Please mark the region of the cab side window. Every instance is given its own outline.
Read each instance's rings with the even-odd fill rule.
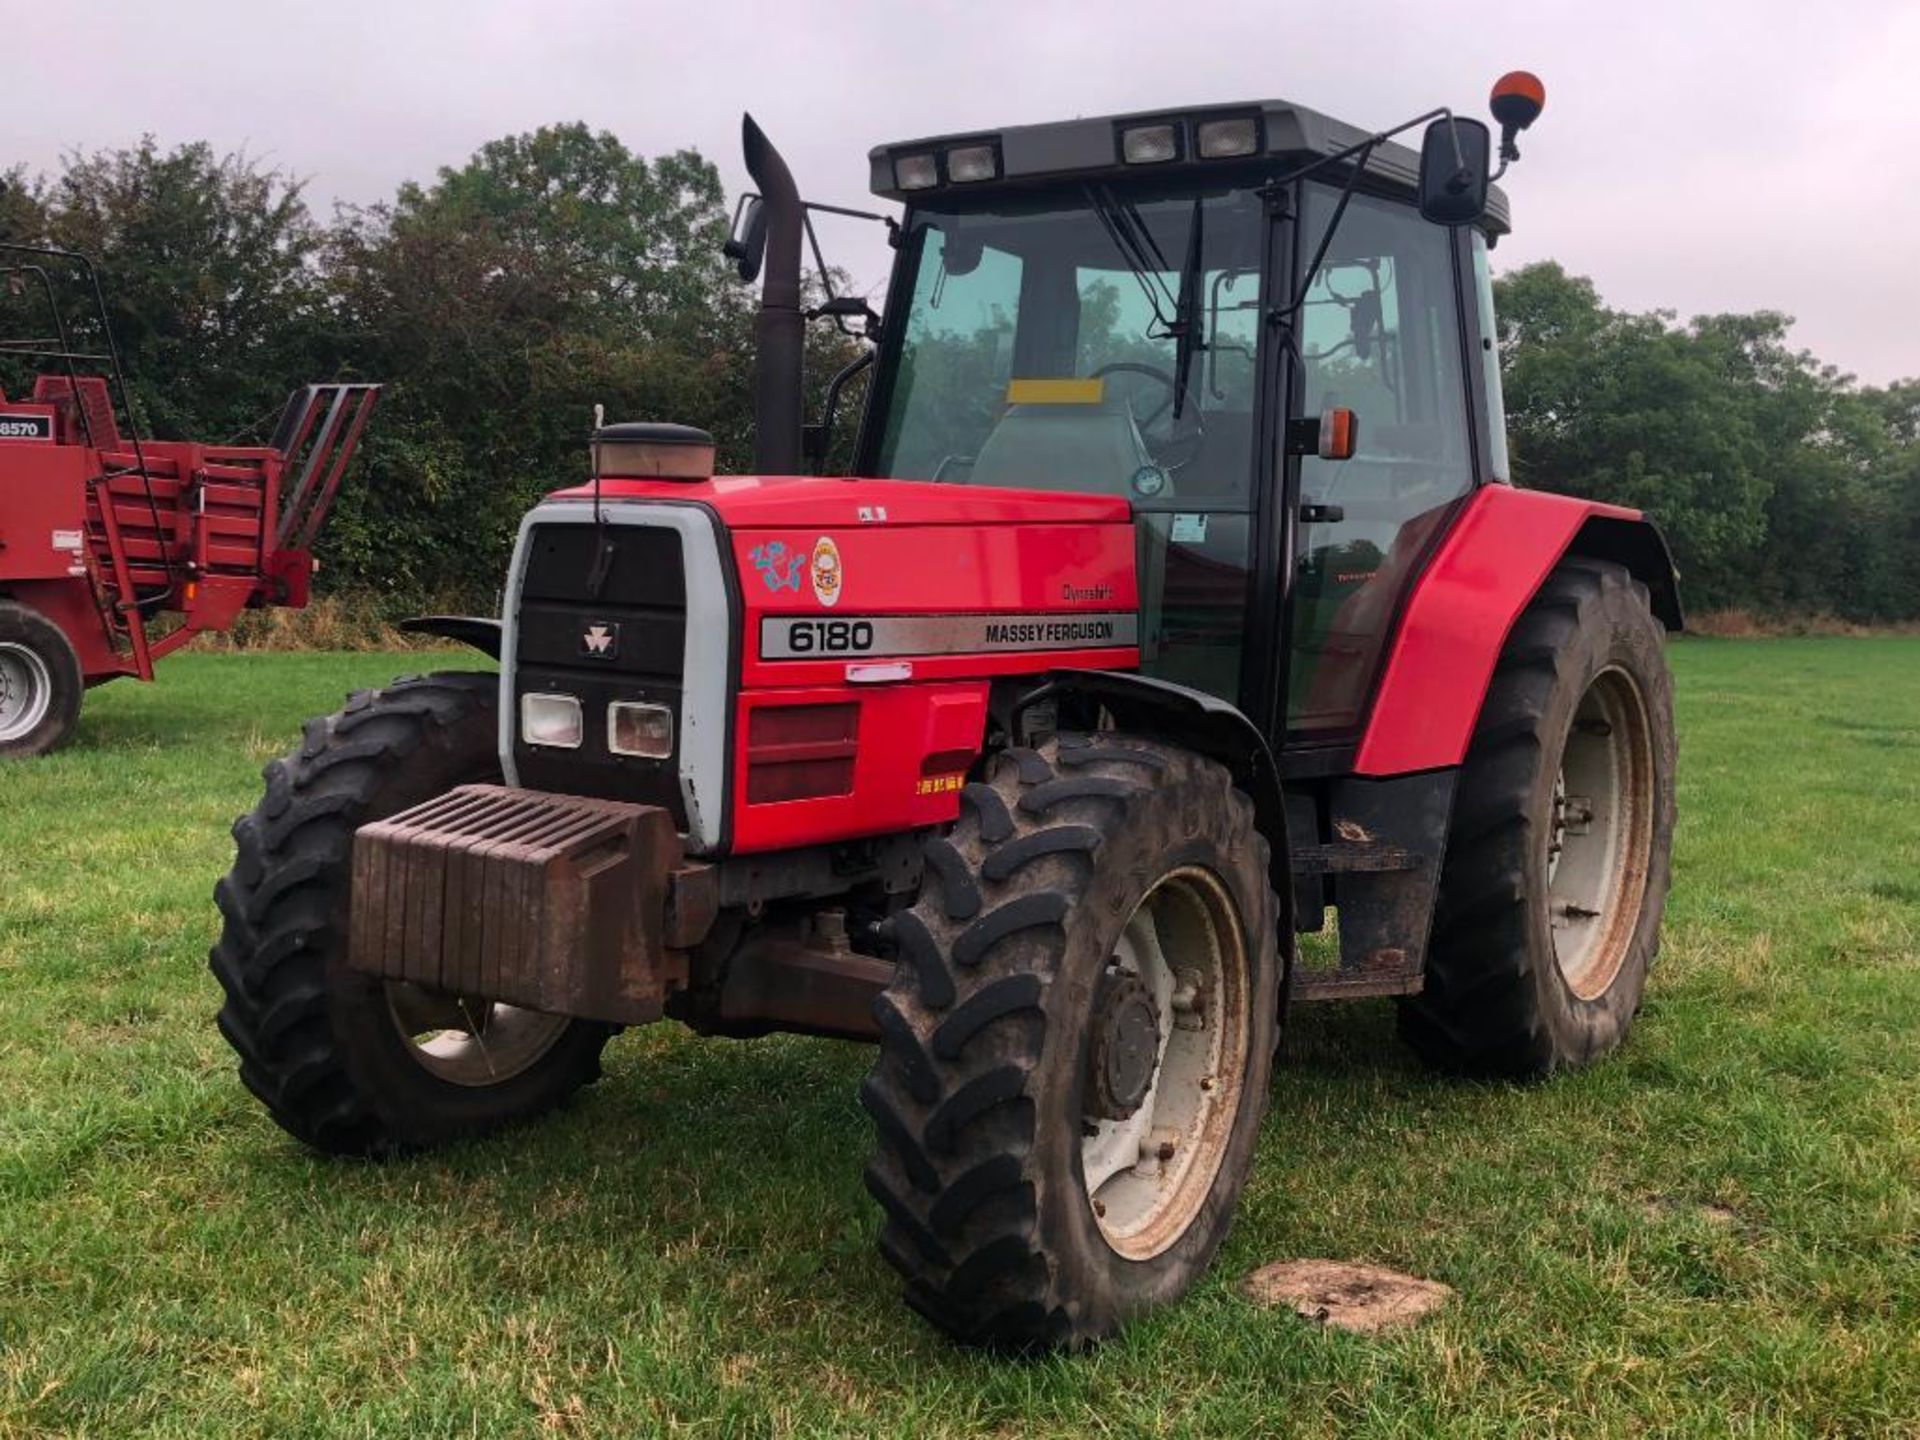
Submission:
[[[1289,729],[1305,738],[1333,737],[1360,725],[1399,602],[1425,560],[1448,509],[1474,485],[1451,231],[1422,220],[1411,207],[1355,195],[1301,310],[1300,347],[1304,372],[1304,415],[1346,406],[1358,417],[1358,446],[1350,461],[1302,460],[1300,545],[1296,560],[1292,670],[1289,683]],[[1334,191],[1309,186],[1301,248],[1309,255],[1317,248],[1338,198]]]

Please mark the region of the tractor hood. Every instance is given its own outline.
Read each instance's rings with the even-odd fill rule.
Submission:
[[[1130,524],[1131,510],[1125,499],[1105,495],[964,486],[915,481],[793,476],[726,476],[698,482],[624,479],[602,481],[597,491],[603,504],[653,500],[709,508],[730,529],[790,526],[847,526],[870,525],[952,526],[1023,524]],[[590,485],[554,492],[552,500],[592,500],[596,488]]]
[[[1128,503],[1118,497],[883,480],[812,477],[727,477],[682,481],[601,477],[599,483],[556,493],[526,516],[510,574],[502,662],[502,759],[510,783],[545,791],[623,799],[668,808],[694,854],[741,853],[912,830],[953,820],[964,775],[982,741],[991,686],[1060,669],[1135,670],[1142,656],[1135,532]],[[616,750],[615,707],[636,705],[655,722],[668,753]],[[585,718],[570,738],[530,739],[521,712],[529,695]]]

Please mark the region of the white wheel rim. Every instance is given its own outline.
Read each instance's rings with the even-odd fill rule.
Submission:
[[[1151,991],[1159,1018],[1159,1052],[1151,1083],[1131,1116],[1119,1119],[1082,1118],[1081,1168],[1089,1204],[1106,1243],[1127,1259],[1145,1260],[1165,1251],[1185,1233],[1212,1191],[1229,1143],[1243,1090],[1250,1035],[1248,965],[1243,933],[1233,902],[1217,876],[1190,866],[1166,875],[1135,908],[1108,963],[1108,970],[1134,975]]]
[[[484,1000],[440,995],[403,982],[387,982],[386,992],[390,1013],[414,1061],[438,1078],[460,1086],[481,1087],[498,1084],[525,1072],[550,1051],[570,1023],[568,1018]]]
[[[16,642],[0,642],[0,743],[9,743],[25,738],[43,723],[51,707],[52,695],[51,674],[44,660],[36,651]]]
[[[1627,671],[1611,666],[1595,678],[1577,707],[1554,786],[1545,850],[1549,931],[1557,964],[1569,988],[1581,999],[1594,1000],[1610,989],[1629,953],[1644,902],[1651,851],[1654,786],[1650,722],[1640,688]]]

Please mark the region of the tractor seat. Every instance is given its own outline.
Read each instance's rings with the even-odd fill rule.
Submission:
[[[1154,463],[1129,410],[1123,406],[1064,404],[1017,404],[1010,406],[980,447],[969,477],[969,484],[1010,488],[1028,488],[1132,497],[1131,480],[1140,469]],[[1158,493],[1171,496],[1170,484]]]

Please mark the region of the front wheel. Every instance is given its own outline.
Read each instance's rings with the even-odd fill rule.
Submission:
[[[301,748],[266,767],[266,796],[234,826],[237,859],[215,894],[225,924],[209,961],[226,994],[218,1025],[240,1057],[240,1076],[283,1128],[319,1151],[376,1155],[472,1135],[550,1108],[599,1075],[599,1055],[613,1027],[513,1007],[479,996],[444,994],[363,974],[347,967],[352,842],[356,829],[467,783],[497,782],[497,678],[482,674],[437,674],[357,694],[339,714],[309,722]]]
[[[53,751],[68,741],[77,723],[85,683],[76,653],[63,632],[32,607],[0,598],[0,759],[30,757]]]
[[[1637,1012],[1658,940],[1669,880],[1676,758],[1671,683],[1646,590],[1618,565],[1572,557],[1558,566],[1517,624],[1497,665],[1459,781],[1422,993],[1401,1003],[1401,1031],[1424,1058],[1444,1068],[1528,1077],[1588,1063],[1618,1047]]]
[[[1276,908],[1250,803],[1220,766],[1181,750],[1140,740],[1098,734],[995,757],[988,782],[966,786],[962,816],[951,835],[929,843],[923,893],[893,924],[900,953],[895,980],[876,1002],[881,1051],[861,1094],[878,1136],[866,1183],[886,1214],[880,1248],[905,1279],[908,1302],[942,1329],[967,1342],[1026,1349],[1083,1344],[1110,1333],[1131,1314],[1178,1298],[1204,1270],[1225,1234],[1252,1159],[1272,1066],[1280,977]]]

